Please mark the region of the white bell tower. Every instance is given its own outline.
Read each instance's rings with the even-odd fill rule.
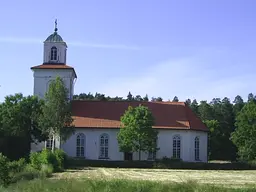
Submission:
[[[67,97],[71,99],[73,98],[74,88],[74,83],[76,78],[77,78],[75,70],[73,67],[66,65],[67,46],[66,42],[64,42],[62,38],[58,33],[57,24],[57,19],[55,22],[55,27],[54,31],[44,42],[43,64],[37,66],[31,67],[34,73],[34,95],[36,95],[40,98],[44,98],[45,94],[49,87],[50,82],[58,76],[62,78],[68,91]]]

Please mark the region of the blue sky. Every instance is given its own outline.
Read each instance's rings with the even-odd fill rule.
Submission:
[[[200,100],[210,100],[217,97],[222,98],[226,96],[233,100],[236,95],[241,95],[245,100],[250,92],[255,93],[256,49],[256,1],[252,0],[152,0],[97,0],[91,1],[79,0],[68,1],[54,0],[34,1],[30,0],[18,1],[11,0],[0,2],[0,65],[0,101],[4,101],[4,96],[20,92],[27,96],[33,93],[33,74],[29,67],[42,64],[43,60],[43,41],[54,31],[54,19],[58,19],[59,33],[68,45],[67,64],[74,67],[78,76],[75,86],[75,93],[101,92],[111,96],[121,96],[126,97],[129,91],[134,95],[139,94],[143,96],[147,94],[151,97],[160,96],[166,100],[178,96],[181,101],[188,98]]]

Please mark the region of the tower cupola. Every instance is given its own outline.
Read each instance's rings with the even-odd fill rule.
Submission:
[[[67,45],[65,41],[63,39],[58,33],[57,22],[57,20],[55,20],[55,25],[54,32],[49,36],[47,38],[44,42],[44,59],[43,63],[46,64],[61,64],[65,65],[66,63]]]

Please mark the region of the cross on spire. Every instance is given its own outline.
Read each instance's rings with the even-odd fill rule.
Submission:
[[[55,19],[55,32],[59,31],[58,30],[57,25],[57,19]]]

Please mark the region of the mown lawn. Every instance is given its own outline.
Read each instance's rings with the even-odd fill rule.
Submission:
[[[250,185],[256,185],[256,170],[248,171],[226,171],[222,170],[218,171],[212,170],[184,170],[162,169],[129,169],[107,168],[85,168],[80,170],[67,170],[66,172],[55,174],[51,179],[68,179],[72,178],[79,179],[110,179],[141,180],[160,181],[165,183],[174,182],[181,182],[194,181],[201,184],[212,184],[220,186],[231,187],[237,188]]]
[[[10,185],[7,189],[0,190],[8,192],[13,191],[18,191],[35,192],[37,191],[66,192],[112,192],[180,192],[194,191],[201,192],[205,191],[216,192],[227,192],[231,191],[240,192],[251,192],[256,191],[256,171],[212,171],[182,170],[148,169],[125,169],[103,168],[85,168],[80,170],[67,170],[66,172],[54,174],[51,178],[39,180],[25,181]]]

